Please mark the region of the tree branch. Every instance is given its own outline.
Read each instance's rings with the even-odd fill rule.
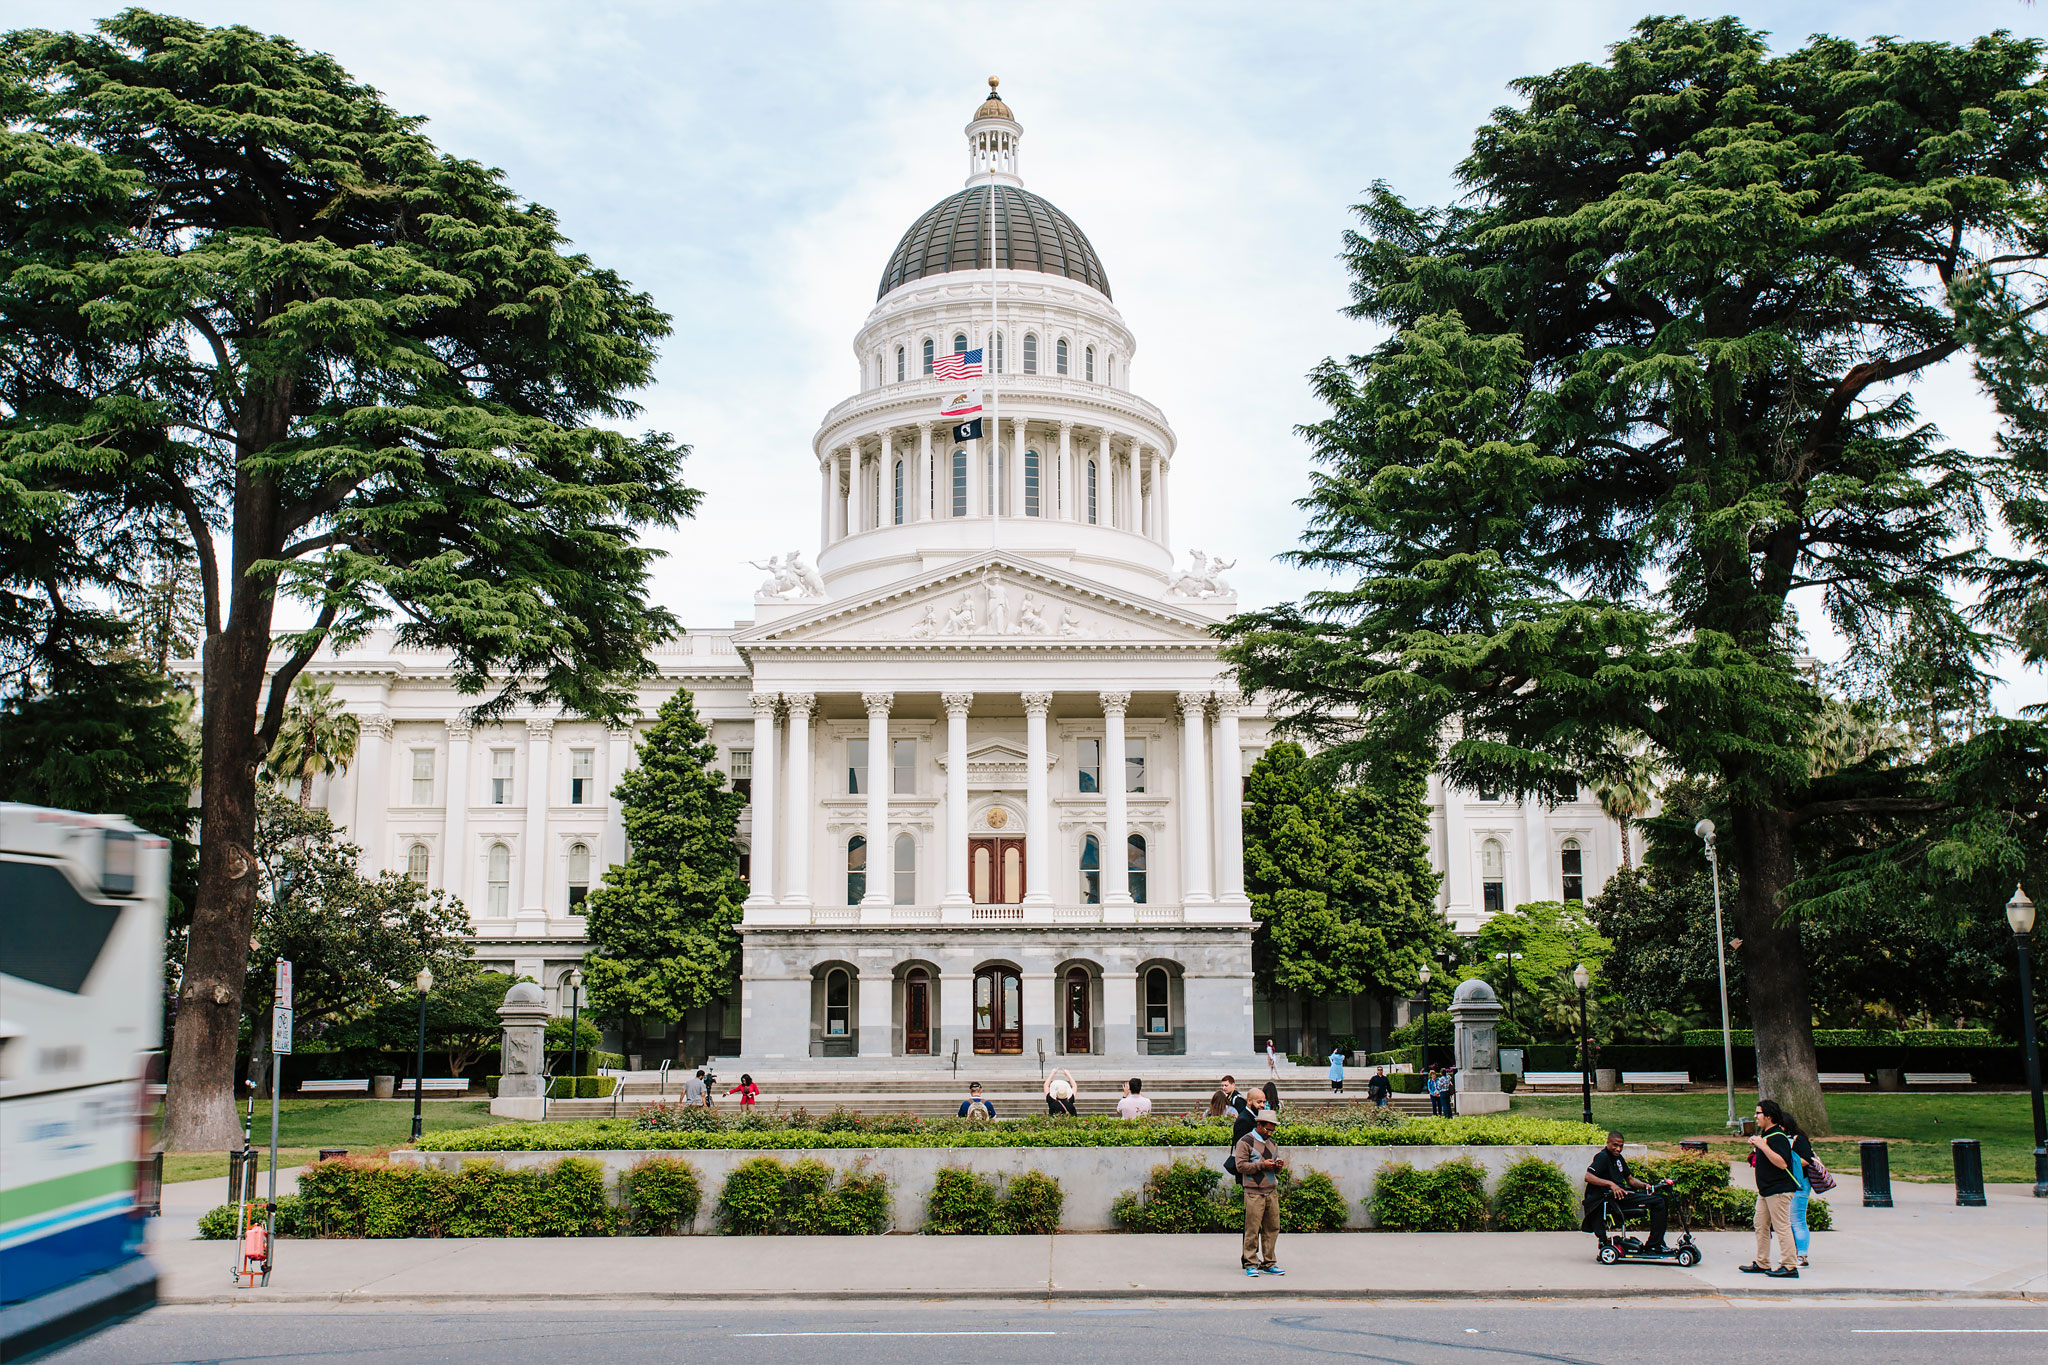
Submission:
[[[212,538],[212,530],[191,491],[179,481],[172,479],[166,481],[171,499],[183,516],[193,539],[195,551],[200,561],[200,572],[208,636],[217,635],[222,631],[221,594],[216,553]]]
[[[319,491],[301,503],[285,509],[282,514],[282,525],[288,530],[296,530],[335,510],[362,482],[360,477],[332,480]]]
[[[267,754],[274,745],[281,725],[292,684],[317,652],[339,611],[341,600],[336,596],[327,602],[314,624],[315,640],[285,661],[273,676],[262,722],[257,735],[263,753]]]
[[[206,339],[216,358],[217,372],[222,375],[230,393],[238,403],[242,395],[239,386],[234,379],[234,367],[231,354],[222,338],[206,316],[196,309],[187,309],[183,315]]]
[[[179,420],[174,420],[167,424],[172,427],[197,432],[212,438],[232,444],[236,443],[238,439],[235,435],[199,423]]]
[[[303,555],[344,543],[347,538],[340,532],[330,532],[322,535],[308,538],[283,547],[279,553],[279,558],[288,559],[299,557]]]
[[[1784,813],[1786,824],[1794,827],[1813,820],[1842,815],[1877,814],[1924,814],[1938,812],[1949,808],[1949,802],[1934,798],[1882,797],[1878,798],[1856,798],[1813,803]]]

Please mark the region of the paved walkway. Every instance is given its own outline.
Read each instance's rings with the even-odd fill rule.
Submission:
[[[283,1241],[270,1287],[242,1292],[230,1288],[231,1245],[161,1237],[154,1247],[166,1303],[798,1298],[852,1299],[1210,1297],[1252,1293],[1281,1297],[1614,1297],[1618,1295],[1987,1297],[2048,1299],[2048,1201],[2036,1201],[2025,1185],[1992,1186],[1988,1208],[1959,1209],[1946,1186],[1898,1186],[1893,1210],[1862,1209],[1853,1182],[1844,1180],[1834,1202],[1839,1232],[1815,1234],[1811,1269],[1795,1283],[1739,1273],[1754,1249],[1748,1232],[1700,1233],[1704,1261],[1690,1272],[1671,1265],[1598,1266],[1590,1237],[1575,1233],[1447,1234],[1355,1233],[1282,1237],[1280,1250],[1287,1277],[1247,1280],[1238,1269],[1235,1236],[1062,1235],[1051,1237],[719,1238],[595,1239],[574,1244],[542,1239]]]

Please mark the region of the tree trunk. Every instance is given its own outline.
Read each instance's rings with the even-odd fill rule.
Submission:
[[[1775,1099],[1810,1136],[1821,1137],[1832,1131],[1819,1082],[1806,966],[1796,919],[1784,919],[1781,910],[1783,893],[1794,877],[1790,831],[1776,811],[1750,808],[1732,811],[1730,836],[1722,845],[1740,879],[1733,908],[1731,937],[1739,938],[1757,1057],[1760,1098]]]
[[[1617,818],[1616,822],[1620,832],[1620,862],[1623,870],[1633,870],[1631,841],[1631,829],[1629,820]]]

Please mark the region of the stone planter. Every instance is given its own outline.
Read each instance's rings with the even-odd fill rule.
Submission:
[[[1903,1068],[1875,1068],[1875,1084],[1878,1091],[1897,1092],[1905,1090]]]
[[[371,1093],[373,1098],[385,1101],[394,1097],[396,1086],[396,1076],[387,1074],[371,1076]]]
[[[1618,1068],[1595,1068],[1595,1088],[1602,1092],[1618,1092],[1621,1088],[1620,1072]]]

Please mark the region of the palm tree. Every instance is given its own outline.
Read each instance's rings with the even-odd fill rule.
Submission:
[[[1621,863],[1624,870],[1632,867],[1631,831],[1633,822],[1648,812],[1656,798],[1657,781],[1664,767],[1650,750],[1646,742],[1638,739],[1622,746],[1609,755],[1589,773],[1590,783],[1602,809],[1621,828]]]
[[[309,806],[314,777],[345,772],[356,753],[360,719],[347,711],[333,693],[332,684],[317,683],[303,674],[294,685],[292,699],[266,763],[269,775],[283,786],[296,776],[300,785],[299,800],[302,807]]]

